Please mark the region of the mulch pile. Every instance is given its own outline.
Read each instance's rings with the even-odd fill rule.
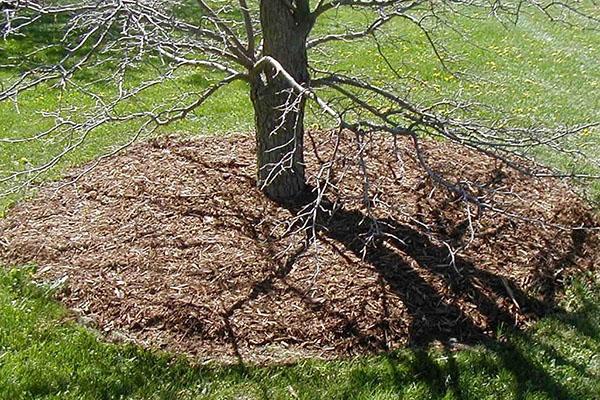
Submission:
[[[249,135],[186,140],[170,137],[136,145],[124,153],[105,160],[75,184],[56,189],[60,182],[42,188],[36,197],[15,207],[0,224],[0,258],[9,264],[37,263],[37,280],[65,284],[57,295],[76,315],[111,338],[125,340],[214,360],[286,361],[304,357],[333,357],[432,343],[471,343],[495,336],[500,325],[522,327],[557,307],[566,280],[578,273],[599,268],[598,231],[560,229],[557,225],[597,225],[591,209],[561,182],[530,180],[488,158],[446,143],[423,142],[429,163],[449,179],[479,191],[502,212],[470,210],[450,192],[434,185],[418,163],[408,143],[373,136],[365,147],[373,210],[383,235],[366,248],[363,243],[370,226],[362,196],[363,180],[352,137],[345,138],[336,163],[345,176],[336,193],[343,207],[317,229],[318,240],[307,248],[301,235],[284,233],[293,211],[265,198],[255,187],[254,143]],[[324,159],[333,151],[333,134],[319,133],[306,143],[308,164],[316,172],[317,157]]]

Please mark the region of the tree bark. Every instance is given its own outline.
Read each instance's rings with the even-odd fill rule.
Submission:
[[[264,72],[255,77],[251,85],[251,99],[254,107],[257,150],[257,183],[266,195],[275,200],[284,201],[292,199],[305,189],[305,171],[303,149],[305,100],[290,88],[290,84],[268,67]],[[286,71],[300,84],[307,84],[309,79],[306,44],[308,34],[312,26],[309,13],[305,13],[299,8],[293,13],[282,0],[261,0],[260,15],[263,34],[263,56],[270,56],[279,62]]]

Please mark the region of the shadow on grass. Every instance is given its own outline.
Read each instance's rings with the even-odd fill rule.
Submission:
[[[80,37],[67,39],[67,43],[63,43],[65,33],[69,27],[69,18],[64,15],[59,16],[43,16],[34,23],[25,27],[16,35],[11,35],[5,40],[0,42],[0,59],[3,65],[0,71],[14,75],[21,75],[36,69],[44,73],[67,70],[86,57],[103,32],[99,31],[96,35],[92,35],[84,46],[76,46]],[[104,77],[107,85],[109,79],[120,66],[122,60],[113,59],[114,54],[110,52],[104,53],[96,51],[95,56],[91,57],[85,68],[77,67],[74,77],[79,83],[88,83],[97,82],[100,77]],[[142,77],[159,64],[148,66],[151,60],[146,60],[146,67],[128,68],[128,77],[135,79]],[[116,38],[120,33],[117,27],[113,27],[114,31],[108,35]],[[76,52],[72,52],[67,49],[77,47]],[[91,63],[97,64],[90,68]],[[69,40],[75,42],[70,44]]]
[[[3,59],[7,65],[2,68],[4,70],[23,73],[28,71],[29,69],[41,66],[49,66],[58,62],[67,54],[67,51],[59,46],[52,46],[60,42],[64,28],[68,22],[66,18],[58,18],[46,16],[41,18],[35,23],[23,28],[21,32],[17,35],[11,35],[4,41],[0,43],[0,59]],[[30,55],[26,59],[24,55]]]

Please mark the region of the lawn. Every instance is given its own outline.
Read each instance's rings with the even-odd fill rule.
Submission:
[[[565,312],[546,318],[525,332],[500,331],[501,341],[455,352],[438,349],[405,349],[391,354],[336,361],[305,361],[289,366],[194,366],[192,361],[127,345],[103,343],[101,336],[76,323],[69,312],[52,300],[52,289],[31,284],[32,267],[19,267],[0,271],[0,399],[40,398],[73,399],[233,398],[240,399],[282,398],[447,399],[600,399],[600,325],[598,284],[583,284],[591,279],[572,282],[563,305]],[[540,16],[522,18],[519,25],[506,27],[491,19],[477,21],[456,17],[455,21],[472,41],[468,41],[447,28],[436,33],[447,42],[447,54],[452,54],[451,69],[465,71],[478,78],[456,79],[442,68],[419,30],[400,20],[389,28],[381,50],[402,75],[414,76],[426,84],[399,83],[399,91],[411,85],[410,97],[421,103],[441,95],[491,103],[496,110],[481,111],[481,118],[492,118],[496,113],[509,114],[518,122],[542,121],[550,125],[583,123],[600,120],[600,67],[600,32],[552,24]],[[244,84],[235,84],[221,92],[186,120],[161,129],[160,134],[198,135],[238,132],[252,130],[252,112]],[[0,103],[0,138],[31,136],[51,123],[41,112],[54,110],[59,104],[90,108],[94,100],[79,93],[46,87],[26,93],[17,103]],[[335,44],[311,53],[312,60],[324,63],[335,59],[334,69],[372,76],[383,82],[394,79],[382,57],[369,39],[351,44]],[[131,123],[98,128],[81,147],[67,157],[42,179],[57,179],[69,166],[80,165],[107,151],[117,143],[125,143],[135,127]],[[168,83],[123,106],[130,109],[159,105],[163,99],[182,91],[199,92],[217,77],[198,70],[182,70]],[[48,161],[49,150],[59,149],[65,142],[49,140],[16,145],[0,142],[0,169],[1,173]],[[34,40],[51,40],[58,23],[49,22],[32,36],[0,42],[0,59],[32,49]],[[316,27],[316,33],[339,29],[360,22],[362,15],[337,13]],[[19,193],[0,198],[0,216],[24,194]],[[545,157],[545,161],[566,170],[581,166],[566,165],[562,159]],[[152,78],[152,68],[138,70],[134,79],[141,80]],[[96,85],[95,90],[105,96],[115,93],[111,85]],[[0,68],[0,82],[19,72]],[[600,183],[591,186],[595,197],[600,199]],[[310,125],[327,123],[311,115]],[[0,184],[0,191],[7,189],[8,183]],[[585,149],[594,155],[598,148]],[[595,138],[598,132],[586,132]]]

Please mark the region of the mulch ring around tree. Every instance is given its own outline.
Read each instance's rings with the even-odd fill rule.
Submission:
[[[468,344],[494,338],[501,326],[521,328],[556,308],[567,280],[576,274],[593,271],[600,265],[598,232],[560,229],[559,225],[598,225],[592,210],[565,185],[555,180],[531,180],[487,157],[445,143],[424,141],[422,145],[429,164],[452,182],[460,182],[479,192],[496,211],[468,206],[454,194],[432,183],[415,156],[408,142],[373,136],[362,147],[371,198],[368,208],[363,199],[364,173],[353,137],[344,137],[335,162],[337,174],[345,178],[335,187],[338,211],[317,221],[315,242],[309,245],[302,234],[289,234],[294,209],[283,207],[264,197],[255,185],[254,141],[248,134],[187,140],[169,137],[135,145],[122,154],[101,161],[97,167],[70,186],[61,181],[41,188],[35,198],[17,205],[0,224],[0,257],[6,265],[37,264],[36,281],[63,285],[56,295],[83,321],[111,339],[132,341],[147,346],[191,355],[198,360],[280,362],[306,357],[333,357],[384,351],[405,346],[438,343]],[[318,133],[307,140],[307,163],[311,177],[336,146],[333,133]],[[377,221],[380,236],[366,247],[364,242],[374,225],[366,215],[370,211]],[[79,175],[75,170],[65,181]]]

